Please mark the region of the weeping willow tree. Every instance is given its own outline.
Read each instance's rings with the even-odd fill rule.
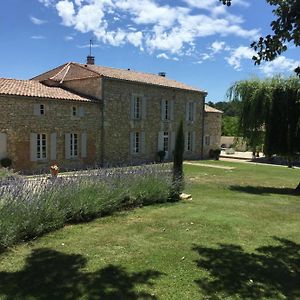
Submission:
[[[287,79],[279,77],[263,80],[255,79],[247,80],[236,82],[229,90],[229,96],[231,100],[239,100],[243,103],[240,118],[240,133],[247,141],[254,148],[261,144],[264,144],[264,153],[268,156],[275,154],[286,157],[290,162],[300,154],[300,78],[296,77],[291,77]],[[300,191],[300,182],[297,188]]]

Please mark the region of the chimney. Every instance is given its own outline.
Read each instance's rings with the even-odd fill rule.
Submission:
[[[87,65],[94,65],[95,63],[95,57],[90,55],[88,55],[87,58]]]
[[[166,72],[159,72],[158,75],[162,77],[166,77]]]

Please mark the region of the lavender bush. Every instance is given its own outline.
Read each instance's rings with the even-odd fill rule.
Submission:
[[[68,222],[76,222],[85,221],[123,209],[155,203],[169,202],[172,188],[171,171],[169,166],[153,165],[148,166],[112,169],[102,169],[78,172],[69,176],[61,176],[56,179],[37,178],[27,179],[20,177],[0,180],[0,248],[5,248],[15,243],[35,237],[47,232],[61,227]]]

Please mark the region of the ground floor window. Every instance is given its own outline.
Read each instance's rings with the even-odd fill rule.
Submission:
[[[192,150],[193,146],[192,148],[193,137],[192,132],[188,132],[187,135],[187,151],[192,151]]]
[[[70,158],[74,158],[78,157],[78,134],[74,133],[71,133],[70,136]]]
[[[38,160],[42,160],[47,158],[47,138],[46,134],[37,134],[36,137],[36,153],[37,157],[36,157]]]
[[[163,137],[163,150],[167,153],[169,150],[169,132],[164,132]]]
[[[208,146],[210,145],[210,136],[208,135],[206,136],[205,137],[205,145]]]

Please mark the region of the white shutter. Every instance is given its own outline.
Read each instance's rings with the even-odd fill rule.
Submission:
[[[144,119],[146,119],[147,111],[147,99],[148,98],[144,97],[142,99],[142,119],[146,120]]]
[[[65,157],[66,159],[70,159],[71,158],[70,147],[70,143],[71,135],[70,133],[66,133],[65,136]]]
[[[193,121],[196,121],[196,102],[193,102]]]
[[[171,100],[170,103],[170,120],[174,120],[175,116],[174,115],[174,100]]]
[[[40,104],[34,104],[34,115],[39,116],[40,116]]]
[[[185,151],[188,151],[188,132],[185,132],[184,139],[185,137],[185,141],[184,146]]]
[[[185,107],[185,120],[188,121],[189,121],[189,102],[186,102]]]
[[[158,133],[158,151],[162,151],[163,149],[163,139],[164,131],[163,133],[162,131]]]
[[[56,160],[56,156],[57,156],[56,152],[57,144],[57,134],[55,133],[51,133],[50,140],[50,160]]]
[[[140,135],[140,139],[141,143],[140,147],[142,155],[143,154],[145,154],[146,150],[145,134],[145,132],[141,132]]]
[[[5,133],[0,133],[0,159],[5,158],[7,155],[7,134]]]
[[[131,119],[134,119],[134,114],[135,100],[135,96],[132,96],[131,99],[131,103],[130,107],[131,111]]]
[[[30,136],[30,160],[33,161],[37,161],[37,134],[35,133],[31,133]]]
[[[87,156],[87,133],[85,132],[84,131],[81,135],[81,156],[82,158],[86,158]]]
[[[195,152],[196,148],[196,135],[194,130],[192,133],[192,151]]]
[[[161,120],[165,120],[165,100],[161,100],[160,110],[161,112]]]
[[[134,154],[134,145],[135,139],[134,141],[135,137],[135,133],[133,132],[131,132],[130,135],[130,154]]]
[[[84,117],[85,112],[84,111],[84,107],[80,106],[79,109],[79,117]]]

